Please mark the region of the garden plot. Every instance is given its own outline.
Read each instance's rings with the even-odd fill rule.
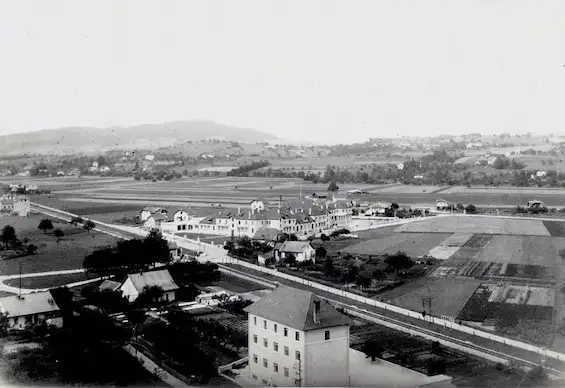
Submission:
[[[373,255],[392,254],[400,251],[404,252],[411,257],[418,257],[429,254],[430,250],[435,247],[443,241],[449,236],[449,234],[433,233],[428,234],[424,233],[397,233],[393,235],[361,242],[357,244],[341,249],[341,253],[346,253],[354,255]]]
[[[550,267],[555,266],[560,261],[558,253],[560,249],[565,248],[565,238],[542,237],[530,236],[492,236],[492,238],[475,259],[479,261],[509,263],[527,265],[538,265]]]
[[[409,232],[458,233],[462,234],[469,233],[473,234],[477,233],[488,234],[515,235],[549,236],[550,235],[547,229],[541,221],[533,220],[520,220],[490,217],[486,216],[452,216],[450,217],[433,217],[426,220],[405,224],[400,226],[395,230],[398,232]]]
[[[473,234],[460,233],[456,233],[449,237],[438,246],[430,250],[429,254],[435,258],[439,260],[447,260],[457,252],[468,240],[472,238]]]

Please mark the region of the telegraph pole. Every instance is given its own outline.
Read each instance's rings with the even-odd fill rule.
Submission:
[[[22,272],[21,257],[18,262],[19,262],[19,297],[21,297],[22,283]]]

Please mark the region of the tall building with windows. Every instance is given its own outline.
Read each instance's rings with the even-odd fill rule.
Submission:
[[[259,384],[284,387],[291,386],[349,386],[349,328],[351,320],[339,312],[328,303],[310,292],[282,286],[257,302],[247,307],[249,331],[249,377]]]

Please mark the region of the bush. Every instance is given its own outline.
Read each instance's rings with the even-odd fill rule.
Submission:
[[[325,242],[330,240],[330,237],[325,234],[321,234],[320,239],[321,237],[321,240]]]
[[[475,205],[471,204],[469,204],[465,209],[467,213],[473,214],[476,213],[477,209]]]

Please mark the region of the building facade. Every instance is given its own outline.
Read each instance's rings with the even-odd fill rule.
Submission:
[[[326,302],[309,292],[286,287],[279,287],[271,293],[252,305],[247,307],[248,319],[249,378],[267,386],[307,386],[311,387],[334,386],[349,386],[349,326],[351,321]]]

